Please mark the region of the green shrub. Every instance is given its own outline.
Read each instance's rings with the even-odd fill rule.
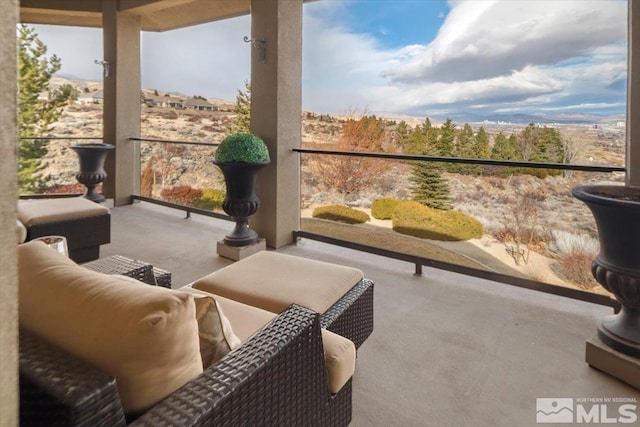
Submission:
[[[396,207],[400,202],[400,200],[392,198],[381,198],[373,201],[371,209],[372,216],[377,219],[388,220],[392,218],[393,212]]]
[[[417,202],[411,201],[403,201],[398,204],[395,209],[392,218],[392,224],[393,230],[400,233],[433,240],[450,241],[460,241],[482,237],[483,231],[482,224],[477,220],[467,215],[457,211],[447,211],[439,210],[427,207]]]
[[[270,159],[267,147],[263,140],[254,134],[244,133],[236,133],[227,137],[221,142],[216,151],[215,156],[216,161],[224,163],[229,162],[260,163],[267,161]]]
[[[353,224],[364,223],[370,220],[369,215],[365,212],[342,205],[330,205],[319,207],[314,209],[311,217],[348,223]]]
[[[200,206],[204,209],[214,210],[218,210],[222,209],[222,204],[225,198],[225,192],[221,190],[211,188],[207,188],[202,190],[202,195],[200,199]]]

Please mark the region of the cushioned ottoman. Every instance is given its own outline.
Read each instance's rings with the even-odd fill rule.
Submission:
[[[357,269],[273,252],[263,251],[246,258],[202,278],[191,284],[193,288],[199,289],[275,313],[281,313],[292,304],[300,305],[321,314],[321,326],[353,341],[356,347],[360,346],[373,330],[373,282],[364,278],[363,272]]]
[[[70,258],[77,262],[84,262],[99,258],[100,245],[110,243],[110,213],[108,208],[83,198],[62,198],[56,199],[18,200],[17,216],[27,229],[27,240],[50,235],[61,235],[66,237]]]

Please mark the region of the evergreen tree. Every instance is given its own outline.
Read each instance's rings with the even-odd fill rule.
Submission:
[[[251,87],[250,83],[247,79],[245,82],[245,91],[239,90],[237,91],[236,102],[234,110],[236,117],[227,130],[231,133],[250,133],[251,117]]]
[[[440,164],[433,162],[419,161],[411,162],[412,168],[412,175],[409,179],[412,183],[410,188],[413,200],[417,201],[429,207],[445,210],[452,209],[449,186],[447,182],[442,176],[443,168]],[[428,117],[422,126],[417,126],[410,135],[407,150],[408,154],[425,155],[430,155],[434,156],[439,155],[435,143],[437,140],[437,129],[432,127]]]
[[[476,158],[475,147],[475,140],[472,127],[467,123],[465,123],[462,130],[456,133],[455,144],[453,154],[455,157],[466,158]],[[464,174],[476,174],[480,172],[480,167],[476,165],[466,164],[451,164],[449,170],[453,172]]]
[[[440,133],[439,129],[433,126],[432,125],[428,117],[427,117],[423,125],[422,131],[425,138],[425,145],[428,152],[436,153],[436,155],[439,155],[438,146],[438,140]]]
[[[407,142],[405,146],[405,153],[419,155],[425,153],[425,139],[424,135],[420,126],[416,126],[407,137]]]
[[[446,210],[451,210],[452,208],[449,185],[446,180],[442,177],[443,167],[434,162],[429,162],[421,161],[412,163],[412,175],[409,179],[411,183],[410,189],[414,200],[426,206],[437,209]],[[425,152],[424,154],[432,155],[434,154]]]
[[[408,141],[409,136],[411,129],[405,121],[401,121],[397,125],[395,131],[394,138],[395,144],[403,149],[406,145]]]
[[[491,154],[491,149],[489,143],[489,137],[483,126],[481,126],[478,131],[474,138],[474,150],[475,158],[480,159],[489,159]],[[474,172],[480,174],[486,174],[490,173],[491,168],[485,165],[477,165]]]
[[[18,133],[20,138],[19,147],[19,163],[18,182],[20,191],[27,193],[36,191],[43,186],[47,179],[39,174],[42,168],[41,158],[47,153],[48,140],[40,138],[50,131],[52,123],[56,122],[61,113],[62,105],[69,99],[59,91],[50,90],[49,83],[53,74],[59,70],[61,66],[60,59],[54,55],[50,59],[46,57],[47,47],[38,37],[34,29],[21,24],[18,28],[19,51],[18,56]]]
[[[440,129],[439,136],[437,143],[437,155],[446,156],[452,156],[455,138],[455,125],[449,117]]]
[[[501,160],[519,160],[518,152],[518,148],[515,141],[514,137],[508,139],[501,131],[495,138],[494,146],[491,151],[490,159]]]
[[[458,157],[467,158],[475,158],[475,150],[474,145],[475,145],[473,129],[468,123],[465,123],[461,131],[457,132],[455,141],[456,141],[453,152],[454,156]]]
[[[489,159],[491,155],[491,149],[489,145],[489,137],[484,128],[481,126],[476,135],[475,140],[475,157],[479,159]]]
[[[532,162],[533,161],[556,163],[562,163],[564,160],[564,144],[560,132],[554,128],[545,126],[545,127],[539,129],[537,135],[537,139],[534,147],[534,151],[531,157]],[[541,178],[545,178],[548,175],[558,175],[562,172],[560,170],[542,169],[537,169],[535,175]]]
[[[491,151],[491,159],[500,160],[521,160],[515,136],[511,135],[508,139],[501,131],[495,138],[494,146]],[[507,167],[501,170],[506,174],[512,174],[516,172],[518,168]]]

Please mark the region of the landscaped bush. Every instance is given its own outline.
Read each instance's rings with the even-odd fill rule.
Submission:
[[[353,224],[364,223],[370,220],[369,215],[365,212],[342,205],[330,205],[319,207],[314,209],[311,217],[348,223]]]
[[[400,202],[400,200],[392,198],[381,198],[373,201],[371,209],[371,213],[374,218],[384,220],[388,220],[392,218],[393,212],[394,210]]]
[[[393,230],[400,233],[428,239],[446,241],[461,241],[482,237],[483,231],[482,224],[477,220],[463,213],[456,211],[446,211],[430,208],[414,201],[403,201],[398,204],[395,209],[392,218],[392,224]]]
[[[225,192],[221,190],[211,188],[207,188],[202,190],[202,194],[199,205],[204,209],[214,210],[218,209],[218,210],[222,209],[222,204],[225,198]]]
[[[202,190],[194,188],[188,185],[183,185],[170,188],[166,188],[161,191],[161,198],[165,200],[170,202],[189,206],[193,206],[202,196],[203,193]]]

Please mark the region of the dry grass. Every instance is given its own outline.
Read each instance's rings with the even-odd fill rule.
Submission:
[[[342,224],[330,221],[307,218],[301,218],[301,230],[334,238],[408,254],[479,269],[486,269],[483,265],[475,262],[466,257],[433,244],[428,241],[405,236],[386,229],[379,229],[368,226]]]
[[[598,287],[599,285],[594,278],[591,272],[591,265],[594,258],[592,254],[584,252],[575,251],[571,253],[561,255],[558,261],[561,267],[562,274],[570,281],[579,287],[585,290],[592,290]]]

